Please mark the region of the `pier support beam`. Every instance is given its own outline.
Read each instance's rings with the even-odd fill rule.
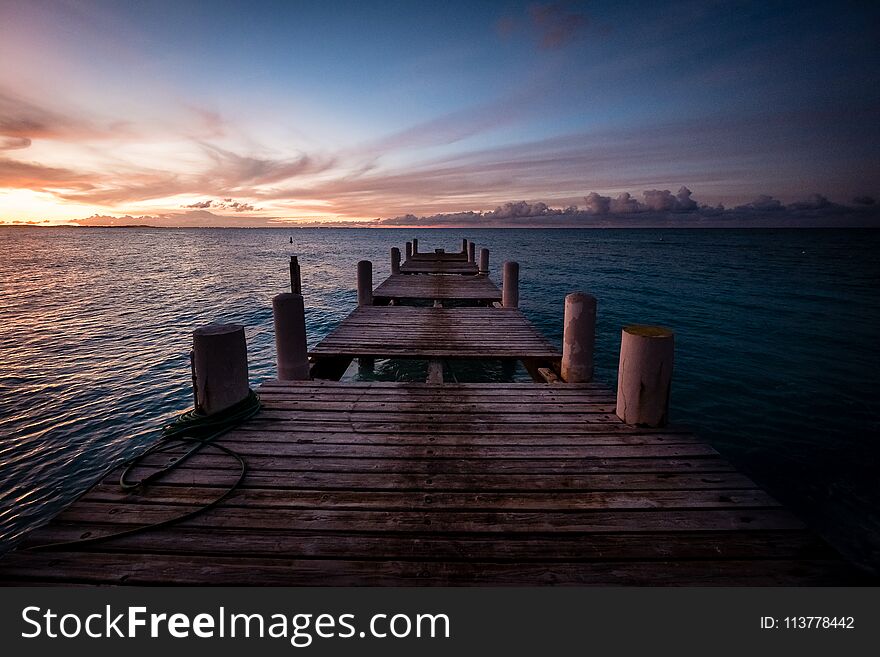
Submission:
[[[415,238],[412,241],[412,251],[413,255],[418,253],[418,240],[419,239]]]
[[[518,286],[519,278],[519,266],[517,262],[513,261],[508,261],[503,264],[502,291],[502,303],[503,307],[512,308],[517,308],[519,300],[519,290]]]
[[[272,302],[273,308],[276,349],[277,375],[279,380],[308,380],[310,366],[307,353],[304,302],[301,294],[283,293],[274,297]]]
[[[467,263],[475,263],[475,246],[476,246],[474,242],[468,242],[468,258]]]
[[[564,306],[564,324],[563,347],[560,373],[563,380],[569,383],[591,382],[593,376],[593,367],[595,336],[596,308],[597,304],[595,297],[582,292],[575,292],[566,296]]]
[[[400,274],[400,264],[401,256],[400,251],[398,247],[391,247],[391,271],[392,275]]]
[[[212,324],[196,329],[193,333],[193,360],[196,408],[207,415],[212,415],[246,399],[249,394],[248,367],[246,341],[243,327],[236,324]]]
[[[297,256],[290,256],[290,268],[291,290],[293,294],[302,294],[301,273]]]
[[[373,305],[372,283],[372,262],[367,260],[358,261],[357,272],[357,292],[358,306],[369,306]]]
[[[667,425],[674,352],[674,333],[667,328],[652,326],[631,325],[624,328],[622,332],[618,379],[616,414],[625,424],[658,427]]]
[[[405,256],[407,260],[411,258],[413,252],[412,249],[412,242],[407,241],[406,243],[405,250]]]
[[[486,248],[481,248],[480,252],[479,265],[479,274],[488,275],[489,271],[489,250]]]

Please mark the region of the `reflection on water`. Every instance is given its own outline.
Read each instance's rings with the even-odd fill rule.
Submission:
[[[423,250],[458,247],[462,235],[490,248],[492,276],[497,282],[503,259],[521,262],[521,309],[550,339],[560,344],[563,295],[580,288],[599,298],[596,378],[613,385],[620,326],[635,322],[662,323],[678,331],[672,418],[690,425],[862,563],[880,563],[878,467],[878,402],[876,328],[880,320],[878,231],[585,230],[581,231],[511,230],[426,231],[330,229],[269,230],[47,229],[4,228],[0,230],[0,548],[9,546],[23,531],[51,516],[104,470],[155,438],[157,425],[190,404],[188,352],[191,329],[216,320],[246,325],[253,384],[273,374],[272,296],[288,287],[288,255],[300,256],[310,345],[320,339],[355,306],[355,263],[363,257],[374,260],[376,283],[390,273],[389,248],[417,235]],[[371,367],[354,363],[345,376],[375,380],[424,380],[427,363],[377,360]],[[446,380],[527,380],[521,368],[512,372],[497,362],[482,368],[458,360],[444,365]]]

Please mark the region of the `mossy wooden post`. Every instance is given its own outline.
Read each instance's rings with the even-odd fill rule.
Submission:
[[[519,271],[519,266],[517,262],[513,261],[508,261],[503,264],[502,291],[502,306],[509,308],[517,308],[519,300],[519,291],[518,287]]]
[[[565,382],[574,383],[590,382],[593,376],[596,312],[597,303],[596,298],[581,291],[566,295],[564,305],[564,324],[563,345],[560,375]]]
[[[193,333],[193,361],[196,408],[208,416],[217,413],[246,399],[249,394],[248,365],[246,341],[243,327],[236,324],[213,324],[197,328]]]
[[[479,265],[479,274],[488,275],[489,271],[489,252],[488,248],[481,248],[480,252]]]
[[[391,271],[392,275],[400,274],[400,264],[401,256],[400,251],[398,247],[391,247]]]
[[[415,238],[412,241],[412,251],[413,255],[418,253],[418,240],[419,239]]]
[[[306,332],[304,308],[304,301],[301,294],[285,293],[274,296],[272,301],[275,333],[277,374],[279,380],[283,381],[292,380],[306,380],[310,379],[306,340]]]
[[[412,254],[412,242],[407,241],[405,247],[405,256],[407,260],[411,258]]]
[[[674,333],[665,327],[633,325],[624,328],[622,332],[619,367],[616,413],[625,424],[658,427],[667,425],[674,354]]]
[[[301,273],[297,256],[290,256],[290,268],[291,292],[295,294],[302,294]]]
[[[467,263],[475,263],[475,248],[476,246],[474,242],[468,242],[468,258]]]
[[[358,262],[357,271],[357,292],[358,306],[369,306],[373,305],[372,283],[372,262],[367,260],[363,260]]]
[[[468,245],[468,241],[465,237],[462,240],[462,246],[461,253],[466,254],[467,252]]]

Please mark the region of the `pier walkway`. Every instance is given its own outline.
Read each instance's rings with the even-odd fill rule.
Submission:
[[[462,284],[447,282],[448,263],[474,264],[460,259],[407,259],[399,268],[419,262],[426,274],[395,274],[372,291],[373,305],[362,304],[310,352],[312,379],[265,382],[259,389],[262,411],[217,441],[245,458],[248,470],[240,486],[218,505],[185,521],[100,542],[75,543],[168,520],[214,501],[237,479],[238,463],[217,449],[205,448],[156,482],[129,493],[119,489],[119,470],[110,473],[0,562],[0,579],[6,583],[75,584],[356,585],[784,585],[854,583],[854,573],[820,538],[711,448],[684,428],[627,425],[616,415],[616,395],[602,384],[563,382],[560,373],[560,354],[515,307],[497,307],[498,289],[486,275],[459,275]],[[337,381],[353,358],[520,359],[538,383],[442,383],[442,372],[429,383]],[[182,456],[182,449],[148,457],[133,479]],[[387,304],[410,300],[475,302],[474,307],[423,307]],[[49,550],[28,550],[33,546],[68,543]],[[422,279],[411,287],[403,278]]]

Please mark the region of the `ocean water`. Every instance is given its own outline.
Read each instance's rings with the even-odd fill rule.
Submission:
[[[253,384],[274,375],[271,297],[288,288],[288,255],[300,256],[310,346],[319,340],[354,307],[356,261],[373,259],[375,283],[390,273],[389,248],[418,236],[422,250],[457,249],[463,236],[489,248],[492,277],[499,282],[501,262],[513,258],[521,264],[521,309],[552,340],[560,344],[564,294],[581,289],[598,297],[597,380],[615,385],[620,328],[627,323],[660,323],[676,330],[676,358],[672,398],[672,421],[691,426],[854,561],[876,571],[880,562],[880,395],[877,335],[880,324],[880,230],[477,230],[41,228],[0,228],[0,552],[12,546],[28,529],[46,521],[104,471],[156,439],[159,426],[191,403],[188,352],[193,328],[213,321],[245,324]],[[353,365],[346,377],[416,378],[424,374],[420,363],[379,362],[374,373],[361,375]],[[478,373],[460,362],[447,365],[447,376],[471,381]],[[524,374],[493,367],[489,376],[523,378]]]

